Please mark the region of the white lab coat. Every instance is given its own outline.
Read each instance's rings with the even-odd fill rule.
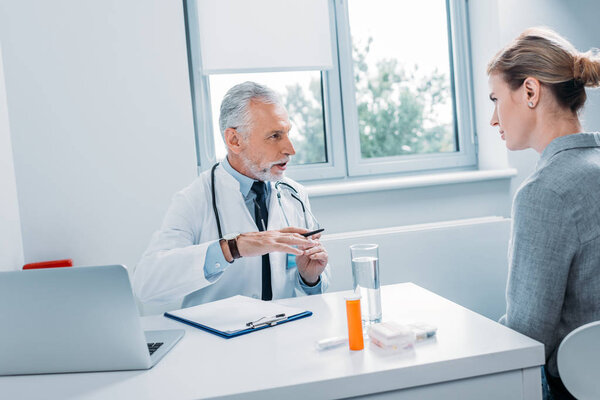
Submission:
[[[133,281],[134,292],[142,303],[168,303],[188,296],[184,304],[188,306],[217,300],[238,294],[260,298],[262,287],[262,261],[260,256],[237,259],[214,281],[207,280],[204,273],[204,266],[207,248],[219,238],[211,197],[211,171],[205,171],[190,185],[174,195],[160,230],[154,234],[148,248],[136,268]],[[215,171],[216,200],[223,234],[259,231],[241,195],[238,181],[219,165]],[[288,267],[288,257],[286,253],[277,252],[269,254],[270,259],[273,299],[292,297],[306,294],[298,282],[297,267]],[[305,227],[305,220],[300,203],[282,191],[281,202],[291,226]],[[274,185],[271,181],[271,194],[269,204],[268,230],[280,229],[288,226],[278,202]],[[300,184],[284,177],[285,182],[296,188],[306,207],[310,207],[307,196]],[[330,269],[329,264],[321,275],[321,287],[324,292],[329,284]]]

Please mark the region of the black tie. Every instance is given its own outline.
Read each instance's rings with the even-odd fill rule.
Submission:
[[[266,230],[268,223],[268,211],[266,203],[266,187],[265,182],[255,181],[252,186],[252,190],[256,193],[255,210],[255,222],[260,232]],[[262,300],[272,300],[271,273],[269,254],[262,255]]]

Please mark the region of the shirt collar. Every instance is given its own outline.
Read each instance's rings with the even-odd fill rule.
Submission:
[[[571,134],[559,137],[553,140],[543,151],[537,165],[537,169],[539,169],[546,165],[552,157],[558,153],[569,149],[591,147],[600,147],[600,133],[578,133],[576,134]]]
[[[255,181],[254,179],[244,175],[239,172],[232,167],[229,163],[227,157],[221,162],[221,164],[225,170],[239,182],[240,186],[240,191],[244,198],[247,198],[249,194],[253,184]],[[267,192],[267,198],[270,193],[270,186],[267,182],[266,188]]]

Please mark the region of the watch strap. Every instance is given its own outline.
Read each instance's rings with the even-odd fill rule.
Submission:
[[[237,237],[234,238],[226,240],[231,254],[234,260],[241,258],[237,245]]]
[[[225,254],[225,247],[226,245],[228,250],[229,250],[229,246],[227,242],[227,239],[223,238],[219,239],[219,241],[222,251],[226,261],[229,263],[233,263],[234,260],[229,251],[229,256],[231,257],[231,260],[227,259],[228,255]]]

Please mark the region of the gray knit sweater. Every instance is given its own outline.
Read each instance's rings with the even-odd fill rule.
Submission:
[[[556,354],[561,340],[572,330],[586,323],[600,319],[600,133],[580,133],[557,138],[551,142],[543,152],[534,173],[524,182],[515,196],[512,213],[512,230],[509,251],[509,276],[507,286],[507,310],[500,322],[544,344],[548,371],[557,377]]]

